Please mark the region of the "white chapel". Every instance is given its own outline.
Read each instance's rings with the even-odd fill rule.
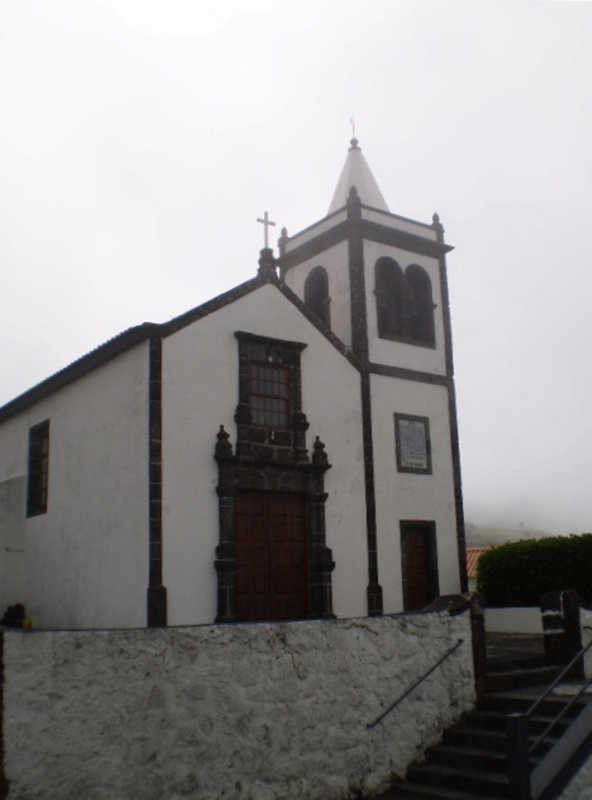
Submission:
[[[297,234],[281,233],[277,253],[265,246],[254,278],[164,324],[148,323],[129,329],[0,408],[0,610],[21,602],[36,628],[125,628],[380,615],[422,609],[441,595],[466,591],[465,546],[446,263],[449,250],[438,216],[426,224],[391,213],[354,137],[326,216]]]

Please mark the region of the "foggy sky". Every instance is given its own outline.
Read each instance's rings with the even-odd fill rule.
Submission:
[[[465,507],[470,521],[538,527],[552,532],[591,531],[592,429],[589,418],[592,263],[590,250],[592,163],[592,2],[373,0],[364,6],[357,0],[226,0],[222,3],[174,0],[22,0],[0,4],[0,260],[2,275],[0,330],[0,405],[126,328],[144,321],[162,322],[255,275],[262,230],[255,220],[265,212],[292,234],[325,215],[347,151],[352,111],[361,147],[392,212],[428,222],[437,210],[455,249],[448,257]]]

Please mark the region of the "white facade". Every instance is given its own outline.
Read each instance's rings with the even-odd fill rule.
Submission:
[[[385,610],[395,611],[403,609],[400,524],[401,520],[434,521],[437,537],[437,552],[439,571],[439,594],[458,593],[460,584],[457,524],[454,500],[454,478],[451,457],[451,447],[447,390],[440,386],[426,386],[414,382],[373,375],[372,379],[373,415],[373,431],[384,431],[386,435],[376,436],[374,448],[375,461],[386,466],[376,477],[377,531],[380,557],[379,579],[383,587]],[[397,472],[394,444],[394,413],[419,415],[429,418],[432,455],[432,475],[423,475]],[[398,581],[387,581],[384,576],[397,575]]]
[[[216,617],[216,575],[212,558],[218,541],[217,465],[213,458],[216,431],[222,423],[231,434],[231,442],[237,439],[233,420],[238,396],[237,343],[234,333],[239,328],[261,336],[304,342],[307,346],[302,355],[302,405],[309,422],[308,448],[317,434],[325,443],[332,467],[327,474],[326,489],[329,496],[326,505],[327,544],[332,548],[336,566],[333,578],[333,602],[336,615],[350,617],[365,615],[365,570],[360,568],[366,558],[364,506],[358,501],[363,491],[361,419],[357,371],[321,333],[274,286],[269,284],[164,339],[163,428],[164,582],[168,590],[170,624],[180,625],[210,622]],[[339,401],[339,409],[327,402],[325,392],[319,387],[333,386]]]
[[[343,241],[322,253],[322,258],[318,255],[308,258],[300,265],[298,270],[290,270],[285,277],[286,283],[303,301],[304,297],[304,284],[307,277],[314,268],[320,266],[326,270],[328,277],[330,304],[330,315],[331,329],[335,334],[347,347],[351,347],[352,341],[351,313],[350,304],[350,280],[348,270],[343,267],[348,263],[347,242]]]
[[[258,277],[168,323],[133,328],[0,409],[0,609],[22,602],[37,628],[79,628],[206,624],[267,617],[236,609],[245,579],[258,591],[254,569],[237,552],[239,523],[256,539],[258,512],[241,524],[235,499],[247,495],[264,505],[269,494],[302,498],[302,515],[290,536],[301,536],[306,555],[301,577],[308,593],[305,611],[278,617],[357,617],[420,608],[438,596],[466,590],[462,509],[445,265],[446,247],[438,220],[428,226],[364,205],[364,197],[346,192],[343,186],[332,200],[341,208],[295,236],[281,235],[279,260],[262,250]],[[36,464],[34,426],[49,422],[49,462],[43,468]],[[356,142],[349,153],[351,172],[375,192]],[[30,508],[40,468],[48,473],[47,507]],[[255,409],[257,403],[285,410],[285,420]],[[268,382],[257,383],[256,368],[267,370]],[[274,581],[273,566],[263,579]]]

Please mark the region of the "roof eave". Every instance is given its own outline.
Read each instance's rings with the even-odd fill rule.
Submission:
[[[160,325],[153,323],[145,323],[130,328],[109,340],[21,394],[0,408],[0,422],[4,422],[39,401],[61,389],[124,352],[149,339],[160,330]]]

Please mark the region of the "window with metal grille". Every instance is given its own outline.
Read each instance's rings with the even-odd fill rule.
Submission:
[[[285,366],[254,363],[249,366],[250,384],[250,404],[253,424],[275,428],[286,428],[289,424],[289,369]]]
[[[48,502],[49,454],[49,420],[32,427],[29,433],[27,499],[27,517],[43,514],[47,512]]]

